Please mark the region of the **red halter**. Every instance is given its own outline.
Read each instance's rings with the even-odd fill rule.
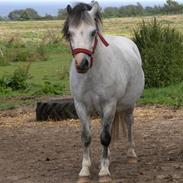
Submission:
[[[79,48],[73,49],[71,43],[70,44],[73,57],[74,56],[80,53],[83,53],[87,55],[91,58],[90,60],[91,64],[91,68],[94,60],[93,55],[95,52],[98,42],[97,35],[98,35],[100,39],[107,48],[109,45],[109,44],[105,39],[100,33],[100,32],[97,31],[95,38],[94,45],[92,51],[84,48]]]

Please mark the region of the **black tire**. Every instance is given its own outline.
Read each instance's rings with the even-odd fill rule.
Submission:
[[[74,102],[72,98],[63,98],[59,99],[56,99],[43,102],[39,102],[37,103],[36,114],[37,121],[43,121],[54,120],[56,121],[70,119],[78,119],[78,117],[75,109]]]

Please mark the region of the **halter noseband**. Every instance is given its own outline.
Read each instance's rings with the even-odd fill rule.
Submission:
[[[100,33],[100,32],[97,31],[96,34],[94,44],[92,51],[84,48],[79,48],[73,49],[71,43],[70,44],[71,49],[72,53],[73,57],[74,56],[80,53],[83,53],[89,56],[90,58],[91,66],[92,68],[93,62],[94,60],[93,55],[95,52],[98,42],[97,35],[98,35],[103,44],[107,47],[109,46],[109,44],[105,39]]]

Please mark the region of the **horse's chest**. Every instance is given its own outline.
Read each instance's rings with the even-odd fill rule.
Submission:
[[[88,92],[83,96],[85,96],[84,99],[85,101],[84,102],[86,105],[88,109],[88,111],[92,112],[95,111],[99,112],[99,114],[102,110],[103,105],[101,104],[103,104],[105,99],[104,98],[104,97],[99,95],[99,94],[92,91]]]
[[[119,93],[122,94],[122,90],[120,86],[124,86],[123,85],[121,81],[117,81],[120,79],[116,79],[115,74],[112,74],[108,73],[107,75],[102,72],[98,72],[94,75],[92,75],[88,74],[87,77],[77,77],[77,79],[73,78],[73,80],[71,80],[72,90],[74,97],[77,101],[79,101],[87,106],[88,110],[92,110],[94,109],[98,111],[99,112],[101,111],[103,106],[113,98],[119,98]]]
[[[120,85],[116,84],[117,80],[111,76],[110,75],[104,76],[101,74],[96,74],[95,76],[87,77],[87,79],[79,80],[77,82],[73,83],[74,85],[73,89],[75,94],[76,95],[80,98],[85,98],[85,100],[90,101],[92,101],[92,103],[99,103],[103,101],[109,100],[111,97],[115,95],[118,90]]]
[[[100,102],[104,100],[105,100],[111,96],[114,91],[112,91],[112,83],[108,83],[104,81],[96,80],[94,81],[88,82],[84,84],[84,88],[85,88],[83,91],[87,96],[88,97],[94,102]]]

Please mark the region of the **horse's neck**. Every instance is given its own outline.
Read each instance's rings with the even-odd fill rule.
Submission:
[[[99,80],[105,82],[104,80],[107,80],[108,77],[103,77],[106,75],[108,75],[109,76],[111,72],[111,64],[113,63],[110,63],[109,59],[111,56],[111,50],[109,50],[99,39],[99,41],[94,54],[93,57],[94,57],[94,61],[93,66],[88,73],[89,83],[91,79],[93,82],[94,80],[97,81]]]
[[[94,63],[95,61],[94,66],[94,70],[97,69],[101,69],[99,68],[103,66],[101,65],[105,64],[104,62],[105,58],[108,54],[106,50],[106,48],[100,40],[99,41],[94,54]]]

